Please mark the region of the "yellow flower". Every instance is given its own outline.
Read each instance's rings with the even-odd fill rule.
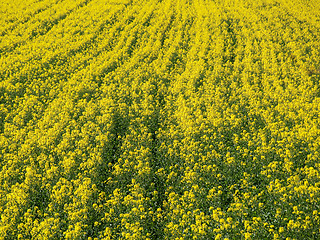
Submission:
[[[221,234],[217,234],[215,238],[215,240],[219,240],[223,237],[222,236]]]

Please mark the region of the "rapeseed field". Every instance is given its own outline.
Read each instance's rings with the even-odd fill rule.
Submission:
[[[235,239],[320,239],[320,1],[314,0],[0,0],[0,240],[32,239],[43,240],[69,239],[84,240],[129,239],[134,240]]]

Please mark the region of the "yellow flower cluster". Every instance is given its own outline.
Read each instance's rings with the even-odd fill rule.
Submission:
[[[125,239],[135,240],[170,239],[225,239],[320,239],[320,117],[320,2],[315,0],[45,0],[0,0],[0,239],[33,239],[44,240],[67,239],[90,240]]]

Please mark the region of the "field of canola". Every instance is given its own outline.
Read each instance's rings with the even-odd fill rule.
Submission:
[[[29,239],[86,239],[90,240],[111,239],[204,239],[320,239],[320,2],[315,0],[30,0],[1,0],[0,8],[0,240]]]

